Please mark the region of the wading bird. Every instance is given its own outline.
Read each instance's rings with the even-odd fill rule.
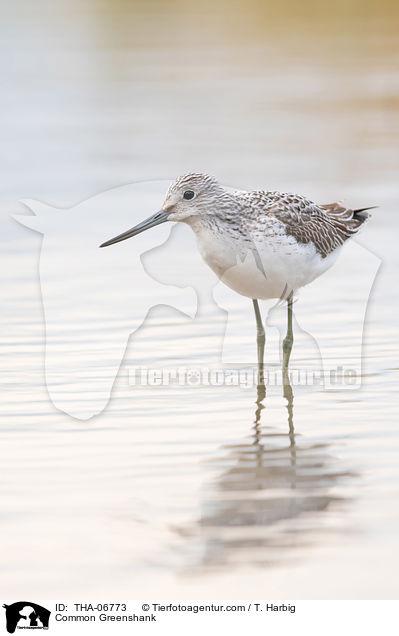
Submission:
[[[292,317],[293,294],[300,288],[308,284],[331,267],[337,258],[344,243],[356,233],[369,216],[366,211],[372,208],[352,210],[335,203],[327,205],[318,205],[300,195],[266,191],[229,191],[208,175],[192,173],[178,178],[169,188],[161,210],[133,228],[103,243],[100,247],[105,247],[132,237],[152,227],[168,221],[184,222],[190,226],[196,235],[199,250],[204,260],[225,284],[240,294],[252,299],[256,320],[259,370],[263,364],[265,333],[257,299],[281,298],[287,301],[288,313],[287,334],[283,342],[283,368],[287,369],[293,342]]]

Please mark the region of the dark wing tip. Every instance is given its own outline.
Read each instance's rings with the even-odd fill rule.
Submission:
[[[353,211],[353,220],[357,221],[359,225],[359,226],[366,222],[371,216],[367,211],[370,210],[377,208],[379,206],[371,206],[367,207],[354,210]]]
[[[376,209],[380,206],[368,206],[370,207],[359,208],[361,209],[356,209],[353,211],[355,216],[356,215],[359,214],[368,210]]]

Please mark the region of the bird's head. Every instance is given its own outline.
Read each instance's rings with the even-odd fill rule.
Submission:
[[[129,230],[103,243],[100,247],[104,247],[124,240],[162,223],[169,221],[188,222],[195,217],[212,214],[218,199],[227,193],[218,183],[215,179],[207,175],[203,174],[192,173],[180,177],[173,182],[168,190],[161,210]]]
[[[162,209],[169,213],[168,220],[173,221],[187,221],[190,217],[212,213],[218,198],[225,192],[215,179],[207,175],[194,173],[180,177],[172,183],[167,192],[165,200]]]

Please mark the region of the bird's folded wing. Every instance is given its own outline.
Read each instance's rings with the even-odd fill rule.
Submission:
[[[283,224],[286,234],[294,237],[298,243],[306,244],[312,243],[323,258],[341,246],[345,241],[356,233],[362,224],[369,216],[363,212],[357,216],[357,212],[338,203],[323,205],[318,205],[307,199],[296,195],[283,195],[275,198],[266,212],[272,215]]]

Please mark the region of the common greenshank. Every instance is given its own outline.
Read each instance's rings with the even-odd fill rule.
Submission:
[[[108,246],[132,237],[152,227],[168,221],[184,222],[190,226],[196,235],[199,250],[204,260],[225,284],[240,294],[252,298],[257,326],[258,364],[263,367],[265,332],[258,303],[259,299],[279,298],[286,300],[288,309],[287,334],[283,342],[283,368],[287,369],[293,343],[292,318],[293,294],[300,288],[310,283],[332,266],[345,242],[356,233],[367,220],[370,207],[354,210],[337,203],[319,205],[300,195],[261,190],[255,191],[230,191],[222,186],[213,178],[204,174],[191,173],[176,179],[169,188],[161,210],[133,228],[103,243],[100,247]]]

